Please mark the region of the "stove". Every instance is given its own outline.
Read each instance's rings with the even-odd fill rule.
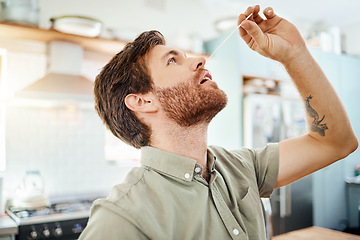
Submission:
[[[77,239],[85,227],[87,223],[93,201],[93,200],[75,200],[55,203],[47,207],[43,207],[34,209],[28,209],[12,207],[8,208],[7,212],[13,219],[17,223],[19,232],[15,240],[55,239],[62,240],[72,240]]]

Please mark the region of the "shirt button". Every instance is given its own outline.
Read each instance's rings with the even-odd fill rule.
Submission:
[[[196,167],[195,170],[196,173],[200,173],[201,169],[200,167]]]
[[[234,235],[238,235],[239,234],[239,230],[235,228],[234,230],[233,228],[233,233]]]
[[[187,173],[183,176],[187,179],[191,178],[190,177],[190,174],[188,173]]]

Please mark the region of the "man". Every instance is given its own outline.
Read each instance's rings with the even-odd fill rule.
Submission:
[[[205,68],[205,58],[189,58],[181,51],[164,45],[164,40],[158,31],[143,32],[134,42],[130,43],[107,64],[97,78],[95,84],[96,109],[106,125],[117,137],[142,151],[141,166],[132,170],[123,183],[116,186],[107,198],[98,200],[94,203],[88,225],[79,239],[266,239],[260,197],[269,197],[273,189],[293,182],[346,156],[356,149],[358,144],[343,106],[327,79],[308,51],[297,29],[290,23],[275,14],[271,7],[264,10],[265,20],[259,14],[260,6],[249,8],[239,16],[240,35],[250,48],[265,56],[281,62],[293,80],[303,98],[307,113],[308,134],[303,136],[268,145],[262,149],[253,150],[243,148],[237,151],[228,151],[219,147],[207,147],[207,128],[212,118],[225,107],[227,100],[225,93],[217,87],[210,74]],[[248,21],[244,19],[252,13]]]

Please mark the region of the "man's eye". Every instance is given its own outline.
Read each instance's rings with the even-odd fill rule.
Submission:
[[[175,58],[170,58],[168,61],[168,65],[174,63],[175,63]]]

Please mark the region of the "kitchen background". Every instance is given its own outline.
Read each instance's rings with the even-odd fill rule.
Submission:
[[[16,198],[27,171],[39,171],[45,184],[44,189],[50,199],[63,196],[106,196],[112,186],[121,181],[129,169],[138,164],[139,153],[114,140],[106,130],[94,110],[91,99],[76,99],[71,94],[54,99],[48,97],[36,98],[19,96],[23,89],[46,75],[52,67],[48,60],[52,58],[48,42],[38,41],[35,37],[29,39],[9,37],[4,31],[0,35],[1,74],[0,151],[3,202],[7,199]],[[183,1],[163,0],[145,0],[123,1],[116,0],[96,1],[44,0],[36,1],[1,1],[2,20],[49,29],[51,25],[51,18],[67,15],[92,17],[101,21],[100,38],[115,39],[122,43],[132,39],[144,30],[157,29],[163,32],[169,44],[195,54],[202,54],[207,57],[235,27],[237,15],[245,10],[248,5],[253,5],[254,1],[187,0]],[[280,1],[258,1],[262,8],[273,6],[276,12],[292,21],[298,26],[317,60],[344,101],[358,137],[360,137],[359,95],[360,57],[360,15],[356,12],[360,5],[358,1],[303,1],[296,3]],[[210,127],[209,143],[235,149],[243,145],[253,146],[255,134],[248,130],[254,126],[243,125],[248,115],[261,113],[252,113],[244,97],[250,100],[254,93],[267,104],[270,93],[278,101],[289,100],[299,102],[298,97],[285,71],[278,63],[263,58],[249,50],[235,33],[208,64],[215,80],[228,93],[229,101],[227,108],[216,117]],[[359,150],[343,161],[335,164],[313,175],[309,189],[311,224],[341,230],[350,226],[345,178],[354,176],[355,168],[360,162]],[[77,47],[81,58],[74,64],[76,74],[93,81],[98,72],[117,50],[105,49],[99,43],[98,48]],[[277,116],[285,124],[279,125],[279,135],[286,123],[304,124],[298,112],[286,116],[286,108],[279,107]],[[270,141],[267,128],[274,125],[274,119],[264,120],[257,126],[266,126],[256,141]],[[14,15],[8,14],[12,3],[19,11]],[[301,134],[296,128],[290,135]],[[284,211],[283,217],[288,216],[290,211]],[[68,60],[76,57],[62,56]],[[4,202],[0,209],[4,211]]]

